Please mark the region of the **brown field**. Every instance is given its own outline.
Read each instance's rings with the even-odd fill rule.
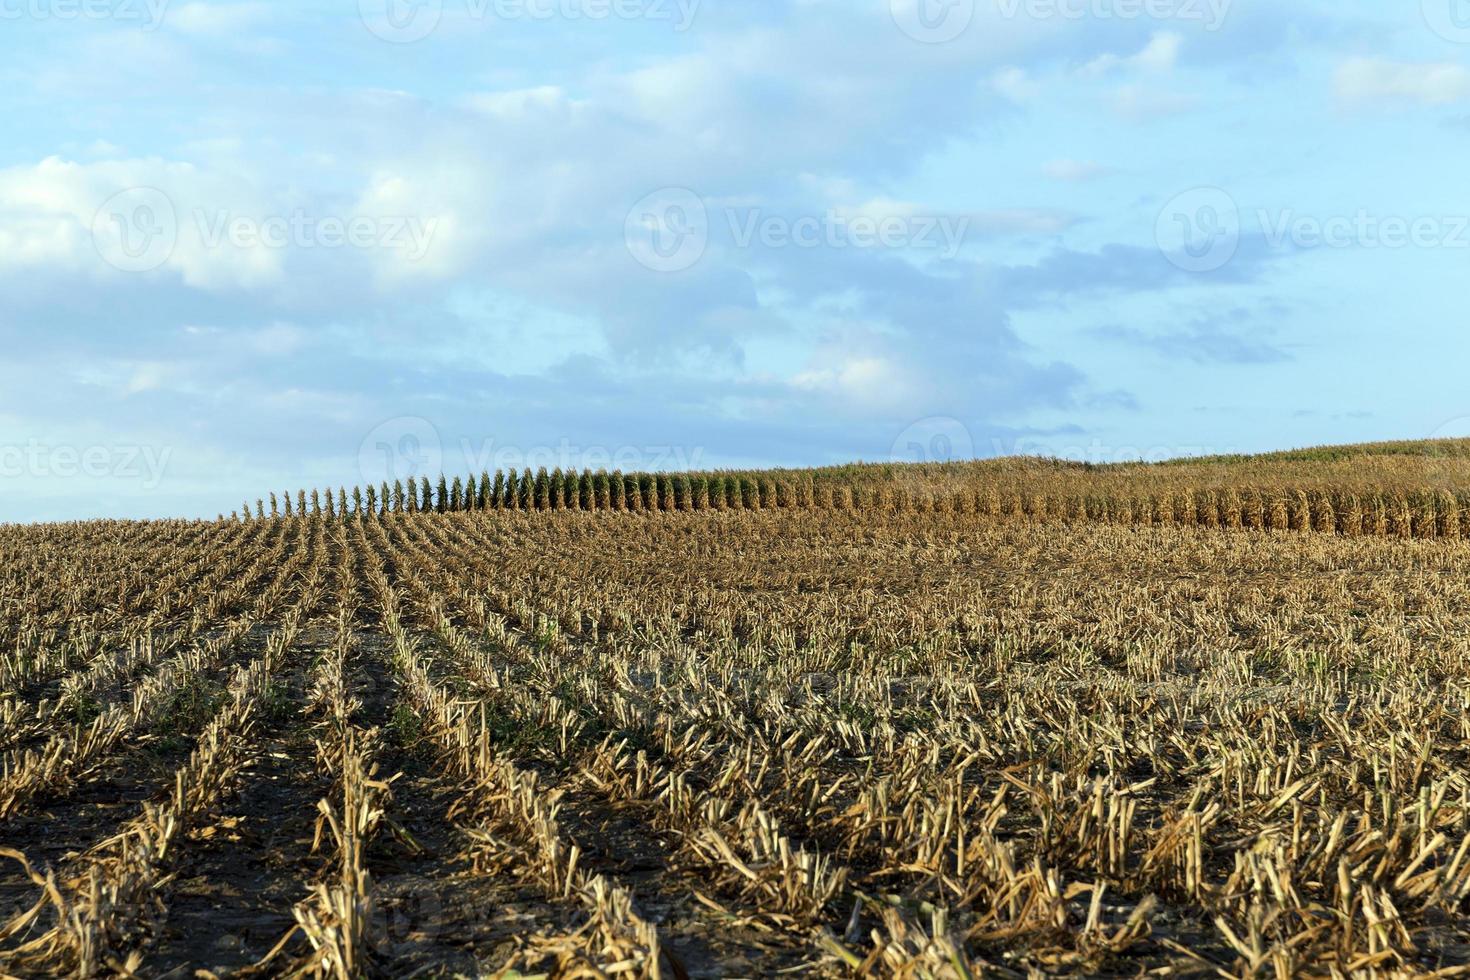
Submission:
[[[932,473],[898,498],[872,490],[769,509],[326,514],[219,522],[104,523],[0,528],[0,968],[14,975],[645,976],[1470,976],[1470,552],[1455,495],[1419,468],[1389,480],[1382,461],[1269,481],[1258,525],[1197,504],[1238,490],[1188,471],[1049,475],[1037,491],[1013,472],[981,489]],[[1191,510],[1037,507],[1025,500],[1183,500],[1186,478]],[[1267,479],[1220,464],[1246,489]]]

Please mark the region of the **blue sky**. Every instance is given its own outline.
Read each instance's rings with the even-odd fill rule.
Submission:
[[[745,466],[1041,452],[1104,460],[1469,432],[1462,287],[1470,258],[1470,0],[1317,3],[1240,0],[344,0],[269,4],[152,0],[0,0],[0,295],[7,356],[0,364],[0,520],[215,514],[277,489],[345,484],[426,469],[465,472],[498,465]]]

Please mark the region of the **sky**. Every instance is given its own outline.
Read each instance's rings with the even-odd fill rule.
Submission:
[[[0,0],[0,521],[226,514],[273,491],[530,465],[673,469],[1051,454],[1102,462],[1470,432],[1463,289],[1470,266],[1470,0],[298,0],[288,3],[145,0]]]

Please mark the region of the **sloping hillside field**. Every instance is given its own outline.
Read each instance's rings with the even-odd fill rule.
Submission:
[[[755,497],[740,508],[597,512],[479,507],[449,513],[353,508],[213,522],[104,523],[0,528],[0,967],[13,975],[772,976],[1024,977],[1032,975],[1407,976],[1470,975],[1470,509],[1462,525],[1456,488],[1374,456],[1356,471],[1333,459],[1051,473],[1040,466],[930,474],[900,493]],[[1393,475],[1380,497],[1363,488],[1380,465]],[[1260,475],[1295,466],[1290,490]]]

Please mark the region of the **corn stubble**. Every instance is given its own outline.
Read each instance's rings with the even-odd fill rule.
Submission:
[[[331,511],[224,523],[0,528],[0,640],[5,762],[0,778],[0,825],[103,780],[150,743],[175,693],[196,677],[222,677],[223,693],[178,770],[141,807],[52,867],[4,846],[32,895],[0,930],[0,964],[14,975],[144,975],[169,930],[170,894],[201,834],[250,779],[261,726],[307,726],[321,794],[287,934],[260,951],[253,975],[398,976],[406,939],[387,934],[380,881],[387,855],[418,847],[399,820],[404,784],[382,764],[393,739],[426,756],[454,802],[439,811],[472,877],[520,882],[542,900],[512,946],[470,948],[478,976],[661,977],[773,973],[938,978],[1125,975],[1370,977],[1470,975],[1470,551],[1454,493],[1369,492],[1129,485],[1095,493],[1064,472],[1052,483],[975,485],[966,499],[905,489],[902,506],[871,488],[782,487],[702,482],[610,480],[557,475],[456,481],[440,509],[430,488],[396,514],[389,494],[338,492]],[[270,711],[275,680],[306,677],[296,710]],[[632,828],[655,863],[620,860],[613,828]],[[415,927],[457,935],[465,924],[449,918]],[[527,508],[476,508],[486,499],[528,501]]]

